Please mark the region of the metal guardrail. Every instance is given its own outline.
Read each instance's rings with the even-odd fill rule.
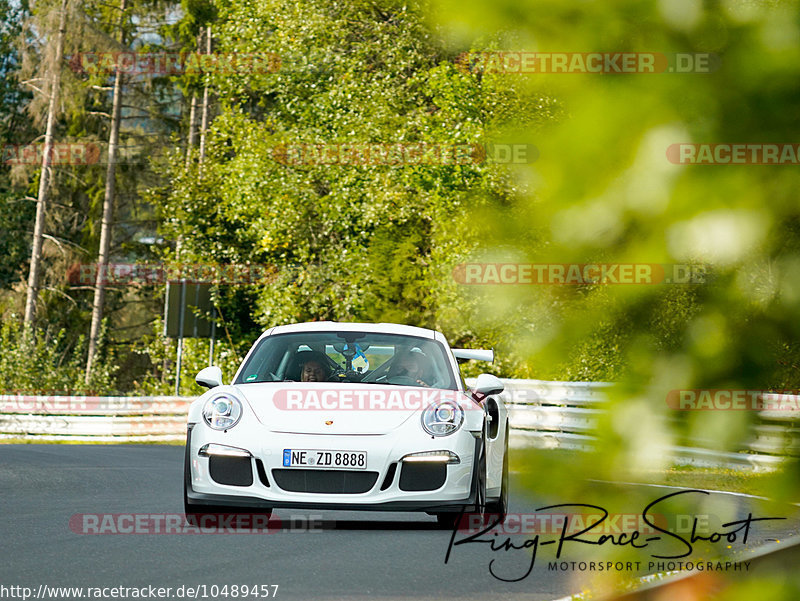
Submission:
[[[613,385],[609,383],[575,382],[556,382],[536,380],[503,380],[507,389],[500,395],[509,410],[512,427],[511,445],[518,448],[525,447],[589,451],[593,448],[598,419],[606,410],[607,394]],[[695,438],[687,441],[692,446],[674,446],[663,449],[675,464],[736,469],[772,470],[779,466],[787,456],[800,456],[800,411],[784,411],[764,410],[759,413],[758,422],[752,427],[750,438],[742,444],[738,452],[727,452],[714,449],[714,441]]]
[[[188,407],[193,399],[184,397],[136,397],[58,396],[0,395],[0,439],[19,439],[27,441],[64,442],[168,442],[181,440],[185,438]]]
[[[63,442],[168,442],[184,440],[186,416],[192,397],[159,396],[125,397],[0,395],[0,440]],[[504,379],[505,391],[500,395],[508,408],[512,427],[511,445],[516,448],[534,448],[588,451],[593,448],[598,420],[606,410],[607,394],[613,384],[585,382],[558,382],[538,380]],[[800,456],[800,411],[762,411],[749,439],[737,453],[714,451],[712,440],[692,439],[689,446],[665,448],[675,463],[709,467],[773,469],[788,455]]]

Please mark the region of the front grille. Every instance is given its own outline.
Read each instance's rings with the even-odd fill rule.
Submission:
[[[365,493],[372,489],[378,479],[378,472],[370,471],[336,470],[302,469],[272,469],[272,476],[277,486],[286,491],[325,494],[354,494]]]

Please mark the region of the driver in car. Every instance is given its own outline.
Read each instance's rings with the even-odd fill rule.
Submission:
[[[430,385],[422,380],[424,373],[424,367],[421,353],[417,353],[409,351],[404,351],[396,356],[386,377],[390,378],[400,376],[409,378],[413,380],[419,385],[427,387]]]
[[[312,351],[305,351],[300,353],[300,376],[302,382],[325,382],[329,380],[330,373],[324,360],[319,353]]]

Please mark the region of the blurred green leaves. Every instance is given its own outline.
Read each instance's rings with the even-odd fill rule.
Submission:
[[[700,262],[710,265],[716,277],[707,286],[643,286],[596,290],[561,307],[552,344],[532,350],[543,364],[579,365],[604,353],[582,352],[578,364],[573,360],[575,347],[590,349],[604,339],[621,357],[629,376],[641,385],[662,380],[671,355],[688,362],[693,383],[766,388],[778,385],[797,387],[800,373],[788,374],[785,355],[798,335],[795,263],[797,259],[798,173],[792,165],[679,165],[666,160],[667,147],[679,143],[790,142],[797,134],[800,33],[796,3],[601,2],[565,3],[544,2],[455,3],[437,2],[439,22],[446,28],[486,36],[500,30],[513,32],[516,45],[502,50],[546,52],[659,52],[675,63],[675,53],[714,53],[719,66],[711,73],[596,74],[586,73],[496,73],[492,76],[516,80],[532,94],[545,88],[557,98],[566,116],[536,132],[540,158],[530,169],[531,192],[523,202],[521,224],[534,224],[548,232],[545,246],[527,242],[521,227],[509,226],[498,213],[493,227],[506,233],[505,243],[535,262]],[[549,292],[518,287],[510,292],[520,304]],[[498,287],[485,296],[489,313],[492,295],[502,293]],[[526,126],[519,126],[518,137],[530,134]]]
[[[669,447],[681,443],[738,451],[751,434],[752,412],[705,412],[679,415],[665,404],[668,390],[691,388],[800,389],[798,275],[799,176],[796,165],[681,165],[667,160],[667,147],[683,143],[797,143],[800,108],[800,13],[796,2],[670,2],[617,0],[612,2],[501,1],[496,3],[436,1],[435,22],[450,32],[451,43],[459,48],[475,39],[507,32],[502,51],[557,52],[659,52],[674,62],[675,53],[716,54],[717,68],[710,73],[496,73],[492,76],[513,79],[532,96],[543,90],[557,98],[564,115],[536,132],[540,159],[528,169],[529,193],[518,205],[512,225],[498,212],[485,223],[504,244],[495,246],[495,255],[537,263],[651,262],[708,264],[714,276],[705,284],[645,286],[589,286],[581,294],[539,286],[482,286],[480,293],[483,323],[492,324],[498,310],[515,320],[511,307],[535,307],[549,297],[549,309],[521,319],[516,351],[541,374],[620,381],[599,428],[600,443],[595,454],[562,460],[548,452],[531,452],[519,459],[533,475],[528,483],[538,494],[555,489],[585,499],[593,487],[581,482],[585,476],[618,481],[639,478],[670,463]],[[800,486],[792,467],[782,481],[763,493],[796,498]],[[544,241],[531,243],[525,228],[541,230]],[[523,138],[531,130],[520,122],[516,135]]]

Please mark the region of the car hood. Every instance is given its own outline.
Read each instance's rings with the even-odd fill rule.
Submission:
[[[482,418],[483,409],[461,392],[404,386],[367,384],[310,383],[281,382],[277,383],[254,383],[234,386],[239,396],[246,401],[260,422],[273,431],[278,432],[310,434],[373,435],[386,434],[398,428],[411,419],[418,419],[423,409],[433,402],[444,399],[454,400],[467,410],[466,426],[475,422],[475,414],[479,412]]]

